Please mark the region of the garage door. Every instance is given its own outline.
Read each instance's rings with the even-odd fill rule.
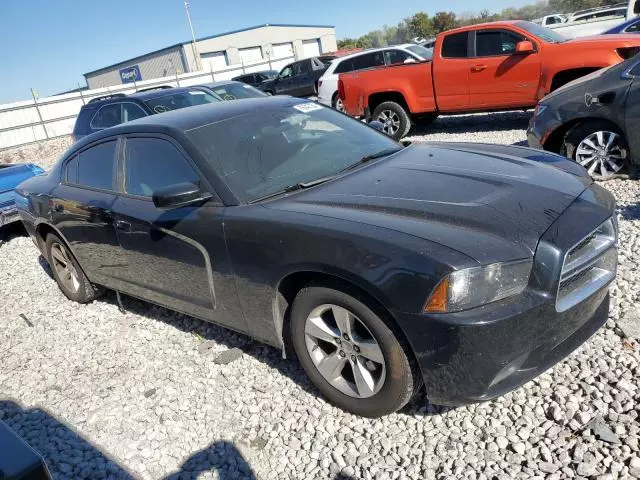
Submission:
[[[228,63],[227,59],[226,52],[212,52],[210,53],[206,53],[201,55],[202,62],[204,70],[208,70],[212,69],[214,71],[223,69],[227,67]]]
[[[286,43],[274,44],[272,46],[273,54],[273,58],[280,58],[293,56],[293,47],[291,41]]]
[[[242,63],[249,63],[259,61],[263,59],[261,47],[251,47],[247,48],[239,49],[239,53]]]
[[[320,55],[320,48],[319,39],[315,39],[313,40],[305,40],[301,43],[303,43],[303,54],[304,58],[314,57]]]

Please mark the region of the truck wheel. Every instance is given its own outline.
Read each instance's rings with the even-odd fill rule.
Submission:
[[[384,132],[395,139],[398,140],[405,136],[409,131],[411,127],[411,121],[409,116],[405,109],[398,103],[392,101],[388,101],[382,103],[376,107],[373,113],[372,120],[380,121],[384,126]]]
[[[291,312],[291,338],[297,357],[313,384],[333,403],[344,410],[366,417],[376,417],[391,413],[403,407],[413,396],[416,383],[407,354],[389,326],[356,295],[352,296],[342,291],[321,286],[309,286],[300,291],[293,302]]]
[[[571,129],[566,136],[562,150],[563,154],[585,167],[594,180],[605,180],[613,178],[628,165],[630,154],[628,145],[623,135],[617,127],[608,122],[595,120],[582,123]]]

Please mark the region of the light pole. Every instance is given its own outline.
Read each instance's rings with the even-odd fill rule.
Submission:
[[[196,63],[196,67],[199,71],[203,69],[202,68],[201,59],[197,47],[196,39],[190,13],[188,0],[184,0],[184,4],[189,25],[192,37],[192,48]]]

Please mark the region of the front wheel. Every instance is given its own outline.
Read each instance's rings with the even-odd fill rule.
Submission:
[[[411,120],[405,109],[398,103],[392,101],[388,101],[382,103],[375,108],[372,116],[372,120],[376,120],[380,122],[384,125],[383,131],[388,135],[398,140],[404,137],[409,131],[411,127]]]
[[[571,129],[566,136],[562,152],[569,158],[574,160],[586,168],[591,177],[595,180],[607,180],[613,178],[622,171],[628,165],[630,154],[628,145],[622,133],[613,125],[607,122],[599,121],[587,121]]]
[[[304,369],[315,386],[333,403],[343,409],[362,416],[376,417],[396,411],[409,402],[414,390],[414,380],[408,357],[395,335],[385,322],[364,303],[356,297],[335,289],[315,286],[302,289],[294,300],[291,312],[291,329],[293,346]]]

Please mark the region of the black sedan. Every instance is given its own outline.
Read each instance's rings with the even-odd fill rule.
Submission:
[[[581,344],[606,321],[609,307],[608,285],[615,276],[617,261],[614,200],[606,190],[593,183],[583,168],[561,157],[518,147],[464,144],[401,145],[372,128],[331,109],[287,96],[219,103],[148,117],[93,134],[74,145],[46,175],[28,180],[18,187],[18,208],[31,237],[49,263],[64,295],[77,302],[91,302],[107,287],[239,331],[286,351],[291,347],[315,386],[336,405],[361,415],[377,416],[400,409],[423,384],[432,403],[457,404],[490,399],[510,390],[542,372]]]
[[[231,81],[221,81],[198,85],[192,88],[204,91],[208,93],[212,93],[221,99],[227,101],[241,99],[264,97],[269,96],[268,94],[250,85],[237,81],[229,80]]]
[[[543,99],[536,108],[528,129],[529,146],[563,154],[587,168],[590,175],[596,180],[606,180],[628,171],[631,178],[640,178],[640,138],[637,134],[640,124],[640,57],[635,57],[617,65],[592,73],[557,90]]]
[[[258,86],[259,89],[272,95],[290,95],[300,97],[305,97],[317,95],[318,91],[318,81],[328,67],[331,61],[338,57],[331,55],[325,55],[325,56],[309,58],[297,61],[285,66],[275,78],[265,81]]]

